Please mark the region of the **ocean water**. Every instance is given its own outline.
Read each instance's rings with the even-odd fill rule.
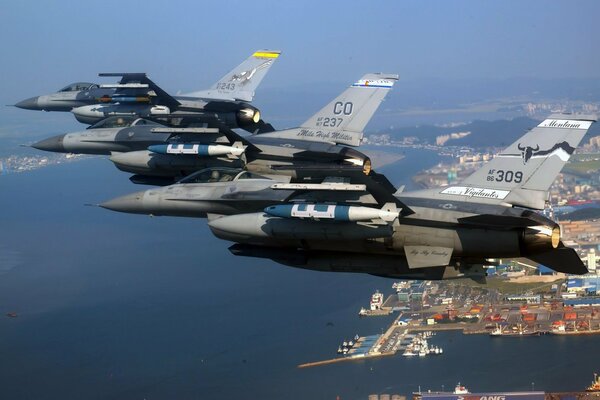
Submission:
[[[353,336],[379,333],[389,325],[390,318],[359,319],[357,313],[376,288],[389,294],[393,280],[365,275],[324,273],[284,267],[267,260],[235,257],[227,250],[229,243],[214,239],[203,220],[119,214],[83,204],[95,203],[145,188],[133,185],[105,159],[95,158],[75,163],[53,166],[26,173],[0,176],[0,399],[223,399],[246,398],[326,399],[366,399],[370,393],[410,393],[418,388],[451,389],[459,380],[473,390],[527,390],[533,381],[538,390],[575,390],[590,382],[593,371],[599,371],[600,337],[497,339],[449,332],[437,335],[432,342],[445,348],[444,356],[412,360],[396,357],[336,364],[299,370],[297,364],[333,357],[340,341]],[[434,153],[407,150],[405,159],[382,169],[396,185],[409,182],[410,174],[438,162]],[[5,312],[18,312],[18,318],[4,317]]]

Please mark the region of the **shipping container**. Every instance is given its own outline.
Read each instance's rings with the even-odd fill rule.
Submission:
[[[537,315],[530,313],[523,315],[523,320],[526,321],[535,321]]]
[[[567,320],[576,320],[577,318],[577,313],[573,312],[566,312],[564,315],[564,319]]]

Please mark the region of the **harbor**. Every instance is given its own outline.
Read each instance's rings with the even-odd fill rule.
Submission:
[[[335,363],[398,355],[406,357],[443,356],[444,349],[434,343],[436,332],[456,330],[468,335],[487,335],[491,338],[534,337],[545,335],[591,335],[600,333],[600,304],[597,297],[564,298],[569,289],[568,282],[546,285],[548,290],[536,294],[532,292],[508,295],[486,287],[458,285],[446,282],[415,282],[401,281],[393,284],[392,288],[395,292],[386,296],[378,290],[372,294],[368,308],[362,307],[357,314],[361,317],[375,317],[398,313],[383,333],[363,336],[356,335],[351,339],[341,341],[334,358],[300,364],[299,369]]]

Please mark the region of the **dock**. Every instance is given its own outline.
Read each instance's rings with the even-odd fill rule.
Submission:
[[[376,358],[396,355],[397,353],[406,349],[406,343],[413,340],[416,335],[404,327],[398,325],[398,321],[403,317],[401,313],[382,335],[378,335],[364,336],[359,338],[346,355],[320,361],[304,363],[297,366],[299,368],[304,368],[313,367],[348,361],[364,360],[370,358]]]

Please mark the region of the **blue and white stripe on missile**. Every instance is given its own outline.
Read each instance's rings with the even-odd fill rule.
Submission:
[[[328,219],[336,221],[354,221],[383,220],[387,222],[393,222],[399,215],[398,209],[384,208],[380,209],[376,208],[360,206],[335,205],[327,204],[316,204],[300,203],[298,204],[286,204],[270,206],[264,209],[264,212],[269,215],[284,218],[317,219]]]
[[[349,216],[349,210],[350,206],[340,205],[318,204],[308,204],[303,203],[299,204],[287,204],[271,206],[264,209],[264,212],[270,215],[285,218],[299,218],[322,219],[332,219],[338,221],[350,221]]]
[[[193,144],[159,144],[157,145],[152,145],[148,147],[148,150],[154,153],[161,154],[189,154],[203,156],[209,156],[209,145]]]
[[[231,146],[217,145],[193,144],[182,143],[180,144],[164,144],[152,145],[148,147],[148,150],[154,153],[161,154],[191,155],[206,156],[219,156],[228,155],[239,156],[244,152],[244,148]]]

